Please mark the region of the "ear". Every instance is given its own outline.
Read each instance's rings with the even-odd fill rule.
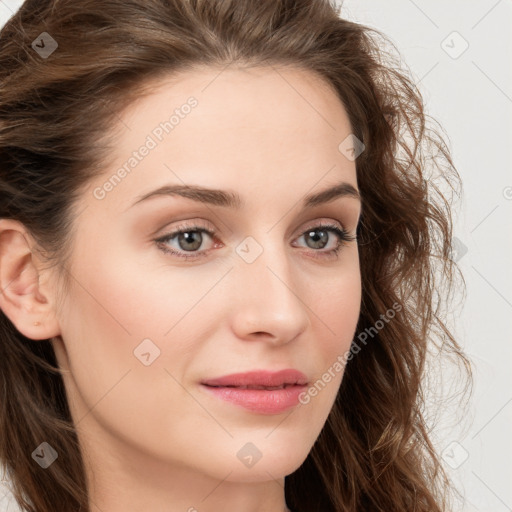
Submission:
[[[41,262],[32,248],[36,245],[24,225],[18,221],[10,219],[0,219],[0,308],[21,334],[30,339],[38,340],[49,339],[60,334],[60,328],[54,308],[54,298],[51,292],[52,288],[43,283],[44,278],[49,278],[48,272],[43,272]]]

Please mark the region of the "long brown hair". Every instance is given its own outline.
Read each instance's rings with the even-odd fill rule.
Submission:
[[[402,66],[394,44],[377,30],[343,19],[328,0],[28,0],[0,31],[0,218],[16,219],[26,226],[50,264],[58,267],[65,283],[67,258],[71,249],[75,199],[91,178],[101,172],[112,150],[107,136],[122,109],[145,93],[150,80],[199,65],[295,66],[314,72],[332,86],[347,110],[353,133],[366,147],[356,160],[357,178],[363,202],[358,238],[363,293],[357,333],[371,332],[371,340],[348,362],[339,393],[324,427],[303,465],[285,479],[286,502],[295,512],[445,511],[451,483],[431,440],[425,416],[425,364],[431,346],[454,358],[471,382],[471,365],[443,320],[443,307],[461,274],[452,256],[452,199],[461,192],[461,183],[439,125],[430,125],[419,90]],[[61,376],[50,340],[33,341],[20,334],[4,313],[0,311],[0,458],[19,506],[30,512],[89,511],[84,467]],[[58,448],[58,460],[43,472],[30,455],[43,440]],[[32,44],[44,31],[58,43],[56,50],[46,34],[46,56]],[[394,303],[401,305],[384,328],[374,328]]]

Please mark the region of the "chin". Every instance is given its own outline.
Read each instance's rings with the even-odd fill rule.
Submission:
[[[300,446],[295,442],[289,446],[281,444],[280,448],[272,446],[267,442],[267,447],[257,448],[255,443],[247,442],[235,450],[234,457],[224,457],[222,463],[214,465],[214,469],[216,473],[222,472],[222,478],[225,478],[226,474],[230,473],[226,480],[234,482],[263,482],[272,479],[279,479],[291,474],[297,470],[308,456],[310,448],[309,444],[305,442]]]

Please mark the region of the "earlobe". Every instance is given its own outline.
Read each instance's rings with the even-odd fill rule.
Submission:
[[[41,284],[41,268],[38,268],[39,259],[34,255],[29,242],[31,238],[28,232],[21,222],[10,219],[0,219],[0,308],[22,335],[30,339],[39,340],[51,338],[60,334],[60,330],[55,313],[50,291]]]

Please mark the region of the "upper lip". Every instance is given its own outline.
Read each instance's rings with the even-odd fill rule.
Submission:
[[[258,370],[241,373],[232,374],[212,379],[203,380],[202,384],[210,386],[214,386],[225,387],[230,386],[235,387],[250,386],[273,387],[285,385],[305,385],[308,381],[306,375],[299,371],[294,369],[287,369],[275,372],[265,370]]]

